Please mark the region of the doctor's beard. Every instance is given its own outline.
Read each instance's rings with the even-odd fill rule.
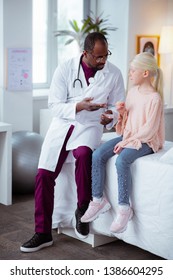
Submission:
[[[98,71],[103,69],[105,65],[104,63],[100,63],[100,64],[95,65],[97,66],[92,66],[92,68],[94,71]]]
[[[96,67],[97,72],[98,70],[102,70],[104,68],[105,64],[103,62],[102,64],[98,64]]]
[[[105,63],[101,63],[93,65],[94,64],[88,63],[88,66],[94,70],[95,72],[103,69],[105,65]]]

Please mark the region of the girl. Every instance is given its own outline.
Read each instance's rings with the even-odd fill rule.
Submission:
[[[111,223],[110,231],[114,233],[119,233],[125,231],[127,227],[128,221],[132,218],[133,214],[132,206],[130,204],[129,196],[132,184],[131,179],[130,166],[137,158],[154,153],[163,147],[164,139],[163,101],[162,94],[163,94],[162,75],[161,69],[158,66],[156,60],[152,54],[147,52],[143,52],[135,56],[130,66],[129,77],[134,86],[129,90],[125,103],[121,102],[116,103],[116,108],[119,113],[119,117],[116,126],[116,132],[121,135],[121,136],[106,142],[94,151],[92,159],[92,194],[93,200],[91,201],[87,210],[80,220],[83,222],[90,222],[97,218],[102,213],[110,209],[111,206],[103,195],[103,190],[105,178],[106,161],[115,154],[119,154],[116,160],[116,165],[118,181],[118,201],[117,214],[114,221]]]

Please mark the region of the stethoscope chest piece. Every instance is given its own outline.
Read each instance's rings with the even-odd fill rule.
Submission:
[[[95,82],[95,78],[94,77],[90,77],[89,80],[88,80],[90,84],[93,84]]]

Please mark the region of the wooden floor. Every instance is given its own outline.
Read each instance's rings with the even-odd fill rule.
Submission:
[[[34,232],[34,203],[32,195],[24,195],[22,196],[17,196],[13,198],[13,204],[10,206],[5,206],[0,203],[0,259],[3,260],[80,260],[150,260],[161,260],[161,258],[148,252],[119,240],[111,243],[94,248],[90,245],[78,240],[62,234],[58,235],[56,231],[52,230],[54,242],[53,246],[47,248],[34,253],[21,253],[19,249],[21,244],[31,238]]]

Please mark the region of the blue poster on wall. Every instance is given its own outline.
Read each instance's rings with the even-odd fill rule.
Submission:
[[[7,67],[8,71],[7,80],[7,89],[10,91],[31,91],[32,89],[32,49],[30,48],[10,48],[8,49],[7,60]]]

